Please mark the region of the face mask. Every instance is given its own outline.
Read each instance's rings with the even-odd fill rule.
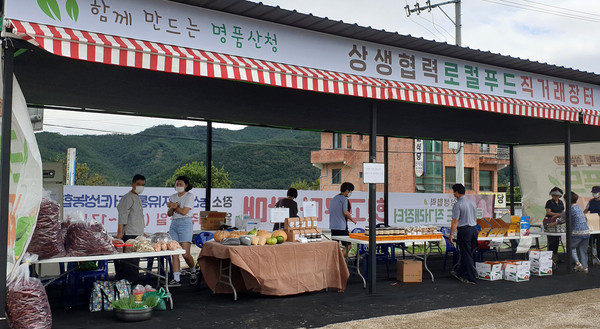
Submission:
[[[181,193],[185,191],[185,187],[181,186],[176,186],[175,189],[178,192],[176,193]]]
[[[135,193],[139,195],[140,194],[142,194],[144,190],[144,186],[136,186],[135,189]]]
[[[594,198],[596,198],[600,197],[600,193],[594,193],[592,194]]]
[[[347,197],[351,197],[352,193],[352,192],[353,191],[349,192]]]

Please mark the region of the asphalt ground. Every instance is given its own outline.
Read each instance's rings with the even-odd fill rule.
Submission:
[[[225,327],[244,328],[283,328],[320,327],[343,322],[387,316],[412,314],[427,311],[506,302],[542,296],[548,296],[600,287],[600,266],[591,266],[589,274],[573,273],[566,269],[566,263],[562,263],[552,276],[540,277],[533,276],[526,282],[492,281],[479,281],[474,285],[464,284],[451,277],[448,269],[442,270],[442,255],[431,255],[428,264],[435,277],[435,282],[431,282],[428,273],[424,272],[422,283],[400,283],[395,280],[396,266],[390,265],[391,279],[386,279],[385,264],[378,264],[376,293],[370,295],[358,276],[351,275],[345,292],[323,291],[283,297],[264,296],[256,293],[240,293],[236,302],[231,295],[213,295],[202,281],[200,287],[189,284],[189,276],[183,278],[183,286],[171,289],[174,299],[174,310],[155,311],[151,320],[140,322],[119,322],[112,311],[90,312],[83,297],[79,306],[67,308],[61,300],[60,287],[47,287],[53,314],[54,328],[221,328]],[[501,252],[500,259],[511,258],[510,252]],[[486,259],[493,259],[493,254],[486,254]],[[561,253],[560,258],[565,259],[566,255]]]

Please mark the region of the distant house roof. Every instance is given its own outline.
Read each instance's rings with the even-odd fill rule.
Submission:
[[[593,84],[600,85],[600,75],[592,73],[550,64],[537,62],[470,48],[453,45],[443,42],[437,42],[402,34],[380,30],[328,19],[281,8],[243,0],[168,0],[194,6],[206,8],[271,22],[324,33],[422,52],[490,65],[545,75],[559,78]]]

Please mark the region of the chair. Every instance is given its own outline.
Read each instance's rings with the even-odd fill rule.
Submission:
[[[102,260],[97,262],[98,269],[87,271],[80,271],[74,270],[78,265],[77,263],[71,262],[67,264],[67,270],[73,270],[68,275],[68,279],[69,290],[72,294],[71,298],[72,300],[72,306],[77,305],[78,298],[79,286],[82,282],[84,285],[84,292],[88,299],[91,294],[92,282],[99,280],[109,280],[108,271],[108,260]]]
[[[381,261],[381,260],[385,261],[386,267],[387,278],[389,279],[389,265],[390,259],[389,252],[387,248],[388,245],[379,245],[376,249],[376,261]],[[364,275],[365,281],[368,277],[368,258],[369,250],[366,245],[359,245],[357,250],[358,254],[358,257],[362,257],[366,260],[363,262],[364,266]],[[352,233],[364,233],[364,229],[360,228],[356,228],[352,230]]]
[[[407,248],[405,243],[400,243],[396,244],[387,244],[378,246],[378,252],[381,252],[381,249],[386,248],[386,252],[388,247],[390,248],[391,259],[389,260],[393,263],[395,263],[395,251],[396,247],[400,247],[402,251],[402,257],[404,260],[405,256],[405,252]],[[383,223],[378,223],[380,224],[376,224],[376,228],[381,228],[388,227],[390,226]]]
[[[459,257],[458,248],[452,243],[450,243],[449,236],[450,232],[450,228],[446,227],[441,227],[440,230],[442,232],[446,245],[446,250],[444,255],[443,266],[443,270],[445,270],[447,261],[448,253],[452,253],[453,261],[452,265],[454,266],[458,261],[458,255]]]

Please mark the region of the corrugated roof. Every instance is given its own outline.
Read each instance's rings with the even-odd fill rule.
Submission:
[[[278,6],[273,6],[241,0],[168,0],[194,6],[201,7],[276,23],[319,32],[402,48],[438,55],[451,57],[474,62],[571,80],[600,85],[600,75],[593,73],[578,70],[499,54],[452,45],[444,42],[437,42],[398,33],[375,29],[319,17],[309,14],[300,13],[294,10],[283,9]]]

